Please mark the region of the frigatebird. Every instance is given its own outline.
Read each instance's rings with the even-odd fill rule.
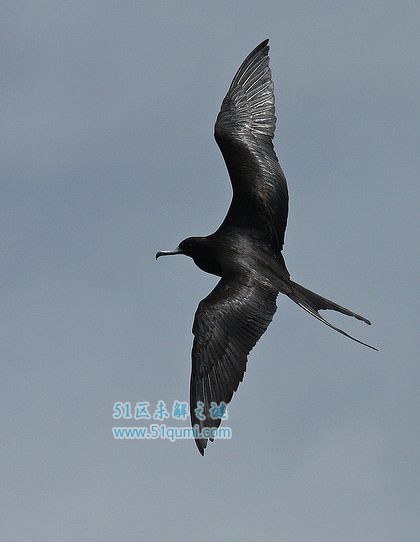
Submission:
[[[214,429],[220,426],[221,416],[211,416],[211,407],[228,404],[246,372],[247,356],[269,325],[276,310],[276,299],[279,293],[284,294],[317,319],[349,338],[372,349],[377,349],[357,339],[330,323],[320,314],[319,310],[333,310],[370,324],[368,319],[305,288],[291,279],[282,255],[288,212],[288,190],[285,176],[279,164],[273,145],[276,119],[273,85],[269,63],[269,47],[267,38],[251,52],[240,66],[223,101],[215,124],[214,135],[226,163],[233,190],[232,200],[226,216],[217,231],[207,237],[190,237],[182,241],[175,250],[158,252],[155,259],[164,255],[183,254],[191,257],[199,268],[222,278],[211,293],[199,303],[193,325],[192,369],[190,387],[190,410],[192,426],[200,431],[195,440],[199,451],[203,455],[209,439],[203,429]]]

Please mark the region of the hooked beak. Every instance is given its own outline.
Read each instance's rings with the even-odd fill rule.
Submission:
[[[182,254],[182,250],[178,247],[176,249],[168,251],[160,251],[156,253],[156,260],[161,256],[174,255],[178,254]]]

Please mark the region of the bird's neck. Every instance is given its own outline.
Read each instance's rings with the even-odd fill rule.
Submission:
[[[202,237],[196,239],[195,244],[194,254],[191,256],[198,267],[205,272],[219,276],[222,276],[222,271],[220,263],[221,259],[221,256],[219,248],[216,242],[210,237]]]

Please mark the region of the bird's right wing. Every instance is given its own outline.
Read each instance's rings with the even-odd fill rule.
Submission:
[[[229,227],[242,227],[271,246],[274,253],[279,253],[283,247],[288,211],[288,194],[286,180],[278,162],[272,143],[276,124],[273,83],[269,66],[268,40],[265,40],[250,53],[238,70],[223,101],[215,126],[215,139],[224,157],[233,187],[233,198],[226,217],[220,228]]]
[[[192,369],[190,389],[190,407],[192,427],[198,425],[201,431],[204,427],[217,428],[220,424],[221,419],[213,419],[210,414],[211,403],[229,403],[245,373],[248,354],[269,325],[276,310],[276,299],[278,292],[273,287],[258,280],[234,275],[231,279],[222,278],[212,292],[201,301],[196,312],[193,326],[194,340],[192,352]],[[195,440],[199,450],[202,455],[207,444],[207,438],[200,438]],[[203,414],[207,419],[200,419],[195,410],[200,402],[203,404]]]

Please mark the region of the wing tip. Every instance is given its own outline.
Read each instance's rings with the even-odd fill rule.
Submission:
[[[261,47],[262,48],[268,45],[269,43],[269,38],[267,38],[263,40],[258,47]]]
[[[262,53],[263,57],[268,55],[270,47],[269,46],[269,38],[266,38],[250,52],[240,66],[235,75],[232,82],[231,87],[232,88],[236,82],[240,79],[241,75],[246,71],[249,66],[253,62],[256,57]]]
[[[248,59],[252,58],[257,54],[262,51],[264,51],[268,56],[268,54],[270,47],[269,42],[269,38],[266,38],[254,48],[248,56]]]
[[[195,441],[197,448],[201,455],[202,456],[204,457],[206,445],[207,445],[207,441],[205,440],[203,445],[202,440],[203,439],[195,439]]]

